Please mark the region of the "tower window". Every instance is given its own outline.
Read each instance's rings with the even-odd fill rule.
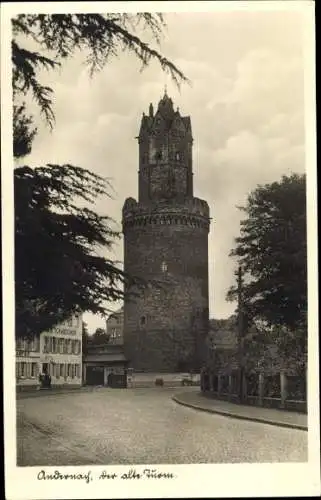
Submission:
[[[166,272],[167,272],[168,268],[168,267],[166,262],[162,262],[161,267],[161,269],[163,273]]]
[[[146,325],[146,316],[141,316],[140,319],[140,325],[142,326]]]

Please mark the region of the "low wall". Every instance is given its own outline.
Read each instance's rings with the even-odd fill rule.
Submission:
[[[252,406],[262,407],[267,408],[280,409],[289,411],[293,411],[307,414],[307,402],[305,401],[286,400],[282,406],[281,398],[264,397],[261,401],[258,396],[246,396],[242,402],[242,404]],[[220,400],[234,403],[239,404],[240,402],[239,396],[235,394],[213,392],[211,391],[203,391],[204,396]]]
[[[249,405],[307,413],[307,407],[305,387],[306,383],[306,378],[298,375],[288,375],[284,369],[278,373],[273,374],[261,372],[243,374],[232,372],[224,374],[207,369],[202,372],[201,381],[201,390],[205,395],[212,396],[218,399]],[[236,389],[235,380],[239,380],[242,375],[242,398],[239,394],[235,394]]]
[[[238,395],[234,394],[225,393],[211,392],[205,392],[204,394],[208,396],[212,396],[216,399],[222,400],[223,401],[227,401],[235,403],[239,403],[239,399]]]
[[[301,401],[287,400],[285,403],[285,409],[289,410],[290,411],[296,411],[301,412],[307,414],[307,402],[305,401]]]

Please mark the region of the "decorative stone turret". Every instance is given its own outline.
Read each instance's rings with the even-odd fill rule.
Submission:
[[[132,367],[137,370],[162,371],[175,371],[201,366],[204,342],[208,327],[208,235],[210,222],[208,203],[193,196],[192,147],[193,142],[190,117],[185,117],[174,109],[172,100],[165,91],[155,114],[151,103],[148,116],[143,115],[138,139],[139,147],[139,192],[138,201],[128,197],[123,206],[124,259],[126,273],[145,279],[149,283],[148,287],[135,298],[131,297],[131,290],[127,289],[124,308],[124,335],[125,353]]]

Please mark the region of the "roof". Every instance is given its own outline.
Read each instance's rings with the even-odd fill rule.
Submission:
[[[110,355],[111,354],[116,354],[123,353],[123,346],[124,345],[120,344],[115,345],[108,342],[108,343],[92,345],[88,345],[87,348],[86,353],[89,355],[106,354]]]
[[[164,96],[160,100],[157,109],[156,114],[154,114],[153,107],[150,103],[149,111],[149,115],[145,115],[145,113],[143,113],[139,135],[137,138],[142,138],[145,134],[150,135],[155,127],[155,119],[162,117],[162,122],[164,129],[167,133],[175,127],[176,129],[177,122],[177,118],[180,118],[184,128],[187,135],[191,135],[191,120],[189,116],[181,116],[178,107],[176,112],[174,109],[172,99],[168,96],[166,90]],[[179,119],[178,123],[180,123]]]
[[[119,353],[103,353],[101,354],[98,353],[94,354],[88,354],[84,356],[84,362],[96,362],[98,363],[103,362],[127,362],[127,360],[124,355],[125,354]]]

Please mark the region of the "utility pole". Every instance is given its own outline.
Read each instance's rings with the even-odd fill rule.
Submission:
[[[243,380],[244,376],[243,357],[243,349],[244,327],[244,312],[243,307],[244,309],[243,294],[243,270],[241,265],[239,265],[237,273],[237,280],[238,302],[238,353],[239,375],[239,399],[241,403],[243,400]]]

